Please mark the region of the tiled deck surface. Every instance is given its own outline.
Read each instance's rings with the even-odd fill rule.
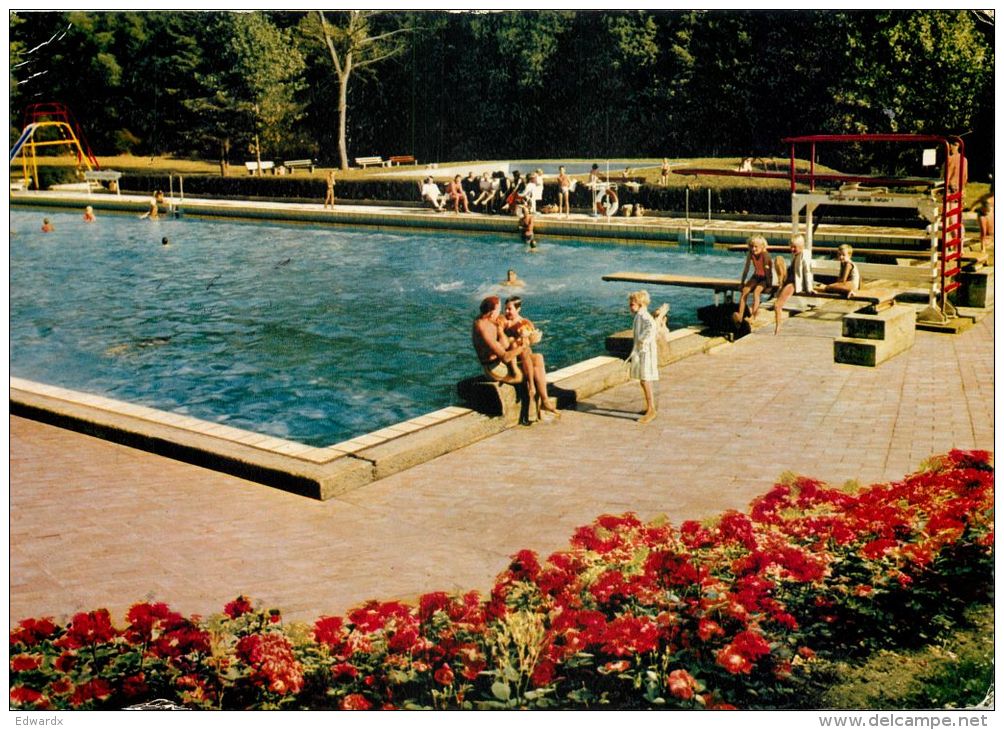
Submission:
[[[131,602],[162,599],[184,613],[211,614],[242,592],[300,621],[341,612],[367,599],[409,598],[430,590],[486,589],[514,551],[529,547],[545,555],[564,546],[574,528],[603,513],[633,510],[645,519],[664,513],[673,522],[710,516],[729,508],[742,509],[788,469],[834,482],[891,480],[912,471],[927,457],[954,447],[994,449],[994,326],[992,314],[959,336],[918,331],[914,348],[875,369],[834,364],[832,351],[840,320],[819,312],[812,318],[791,318],[777,338],[768,326],[737,343],[666,366],[657,390],[661,413],[654,423],[641,427],[633,420],[641,406],[641,391],[634,382],[600,393],[554,422],[513,429],[324,503],[17,417],[10,417],[10,619],[42,615],[64,617],[78,610],[108,607],[119,622]]]

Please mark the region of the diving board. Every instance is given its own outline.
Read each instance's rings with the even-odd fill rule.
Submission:
[[[607,281],[635,282],[648,284],[710,289],[716,293],[738,291],[742,288],[739,280],[674,274],[658,274],[638,272],[618,272],[602,276],[602,280]]]

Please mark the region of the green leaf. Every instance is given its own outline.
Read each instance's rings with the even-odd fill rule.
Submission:
[[[497,681],[492,684],[491,689],[492,693],[496,698],[505,702],[509,701],[511,697],[511,691],[510,687],[506,682]]]

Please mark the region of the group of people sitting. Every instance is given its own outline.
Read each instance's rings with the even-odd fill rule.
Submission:
[[[548,398],[544,356],[532,351],[532,347],[541,341],[542,335],[532,322],[521,315],[522,299],[517,296],[510,296],[505,300],[503,312],[500,297],[492,295],[482,300],[479,315],[474,321],[472,329],[472,344],[485,373],[491,380],[511,384],[526,383],[529,407],[526,421],[540,420],[542,412],[548,412],[556,419],[561,418],[555,402]],[[514,278],[514,272],[510,272],[510,278]]]
[[[815,285],[809,259],[804,256],[805,238],[800,234],[793,236],[790,242],[791,264],[787,263],[780,255],[771,259],[766,239],[760,235],[754,235],[748,241],[748,249],[740,282],[740,293],[738,310],[733,316],[736,323],[743,321],[748,299],[752,294],[752,304],[749,308],[749,318],[755,318],[758,313],[762,293],[774,292],[775,334],[780,331],[783,306],[793,294],[831,293],[851,297],[860,287],[860,277],[857,267],[851,259],[853,252],[851,245],[844,244],[838,247],[837,252],[840,268],[836,281],[825,285]]]
[[[480,209],[483,213],[519,214],[521,207],[526,207],[534,214],[543,196],[544,173],[539,169],[524,177],[515,169],[511,177],[501,170],[494,173],[485,172],[479,177],[470,171],[465,179],[458,174],[447,183],[444,193],[431,176],[427,176],[420,187],[422,200],[439,213],[451,208],[454,213],[469,212],[473,209]]]

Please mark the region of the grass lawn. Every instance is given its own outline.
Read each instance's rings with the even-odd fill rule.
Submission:
[[[163,156],[149,157],[124,154],[98,157],[102,168],[131,174],[219,175],[220,169],[218,161],[187,159]],[[787,180],[752,178],[720,177],[709,175],[691,176],[670,174],[668,187],[683,187],[690,185],[703,188],[733,187],[741,180],[744,187],[787,188]],[[337,168],[317,167],[313,173],[301,169],[291,173],[296,177],[305,177],[323,180],[329,169],[335,169],[337,180],[351,181],[382,178],[389,168],[354,168],[344,171]],[[742,160],[735,157],[720,158],[675,158],[670,161],[674,169],[695,168],[735,170]],[[645,158],[637,160],[638,169],[632,176],[653,185],[659,184],[661,161]],[[788,173],[789,158],[757,158],[754,163],[754,171]],[[989,184],[984,182],[969,182],[966,187],[967,208],[971,206],[990,190]],[[39,165],[55,167],[76,167],[75,155],[43,157]],[[411,170],[417,180],[430,172],[424,165],[394,167],[394,173]],[[234,177],[247,175],[242,163],[231,164],[229,175]],[[439,162],[441,167],[461,167],[478,161]],[[820,173],[839,172],[823,166],[817,166],[816,171]],[[808,170],[808,161],[797,160],[799,170]],[[12,167],[12,176],[18,176],[21,166],[15,163]],[[568,159],[564,162],[584,162],[589,160]],[[572,175],[579,179],[585,179],[587,175]]]

